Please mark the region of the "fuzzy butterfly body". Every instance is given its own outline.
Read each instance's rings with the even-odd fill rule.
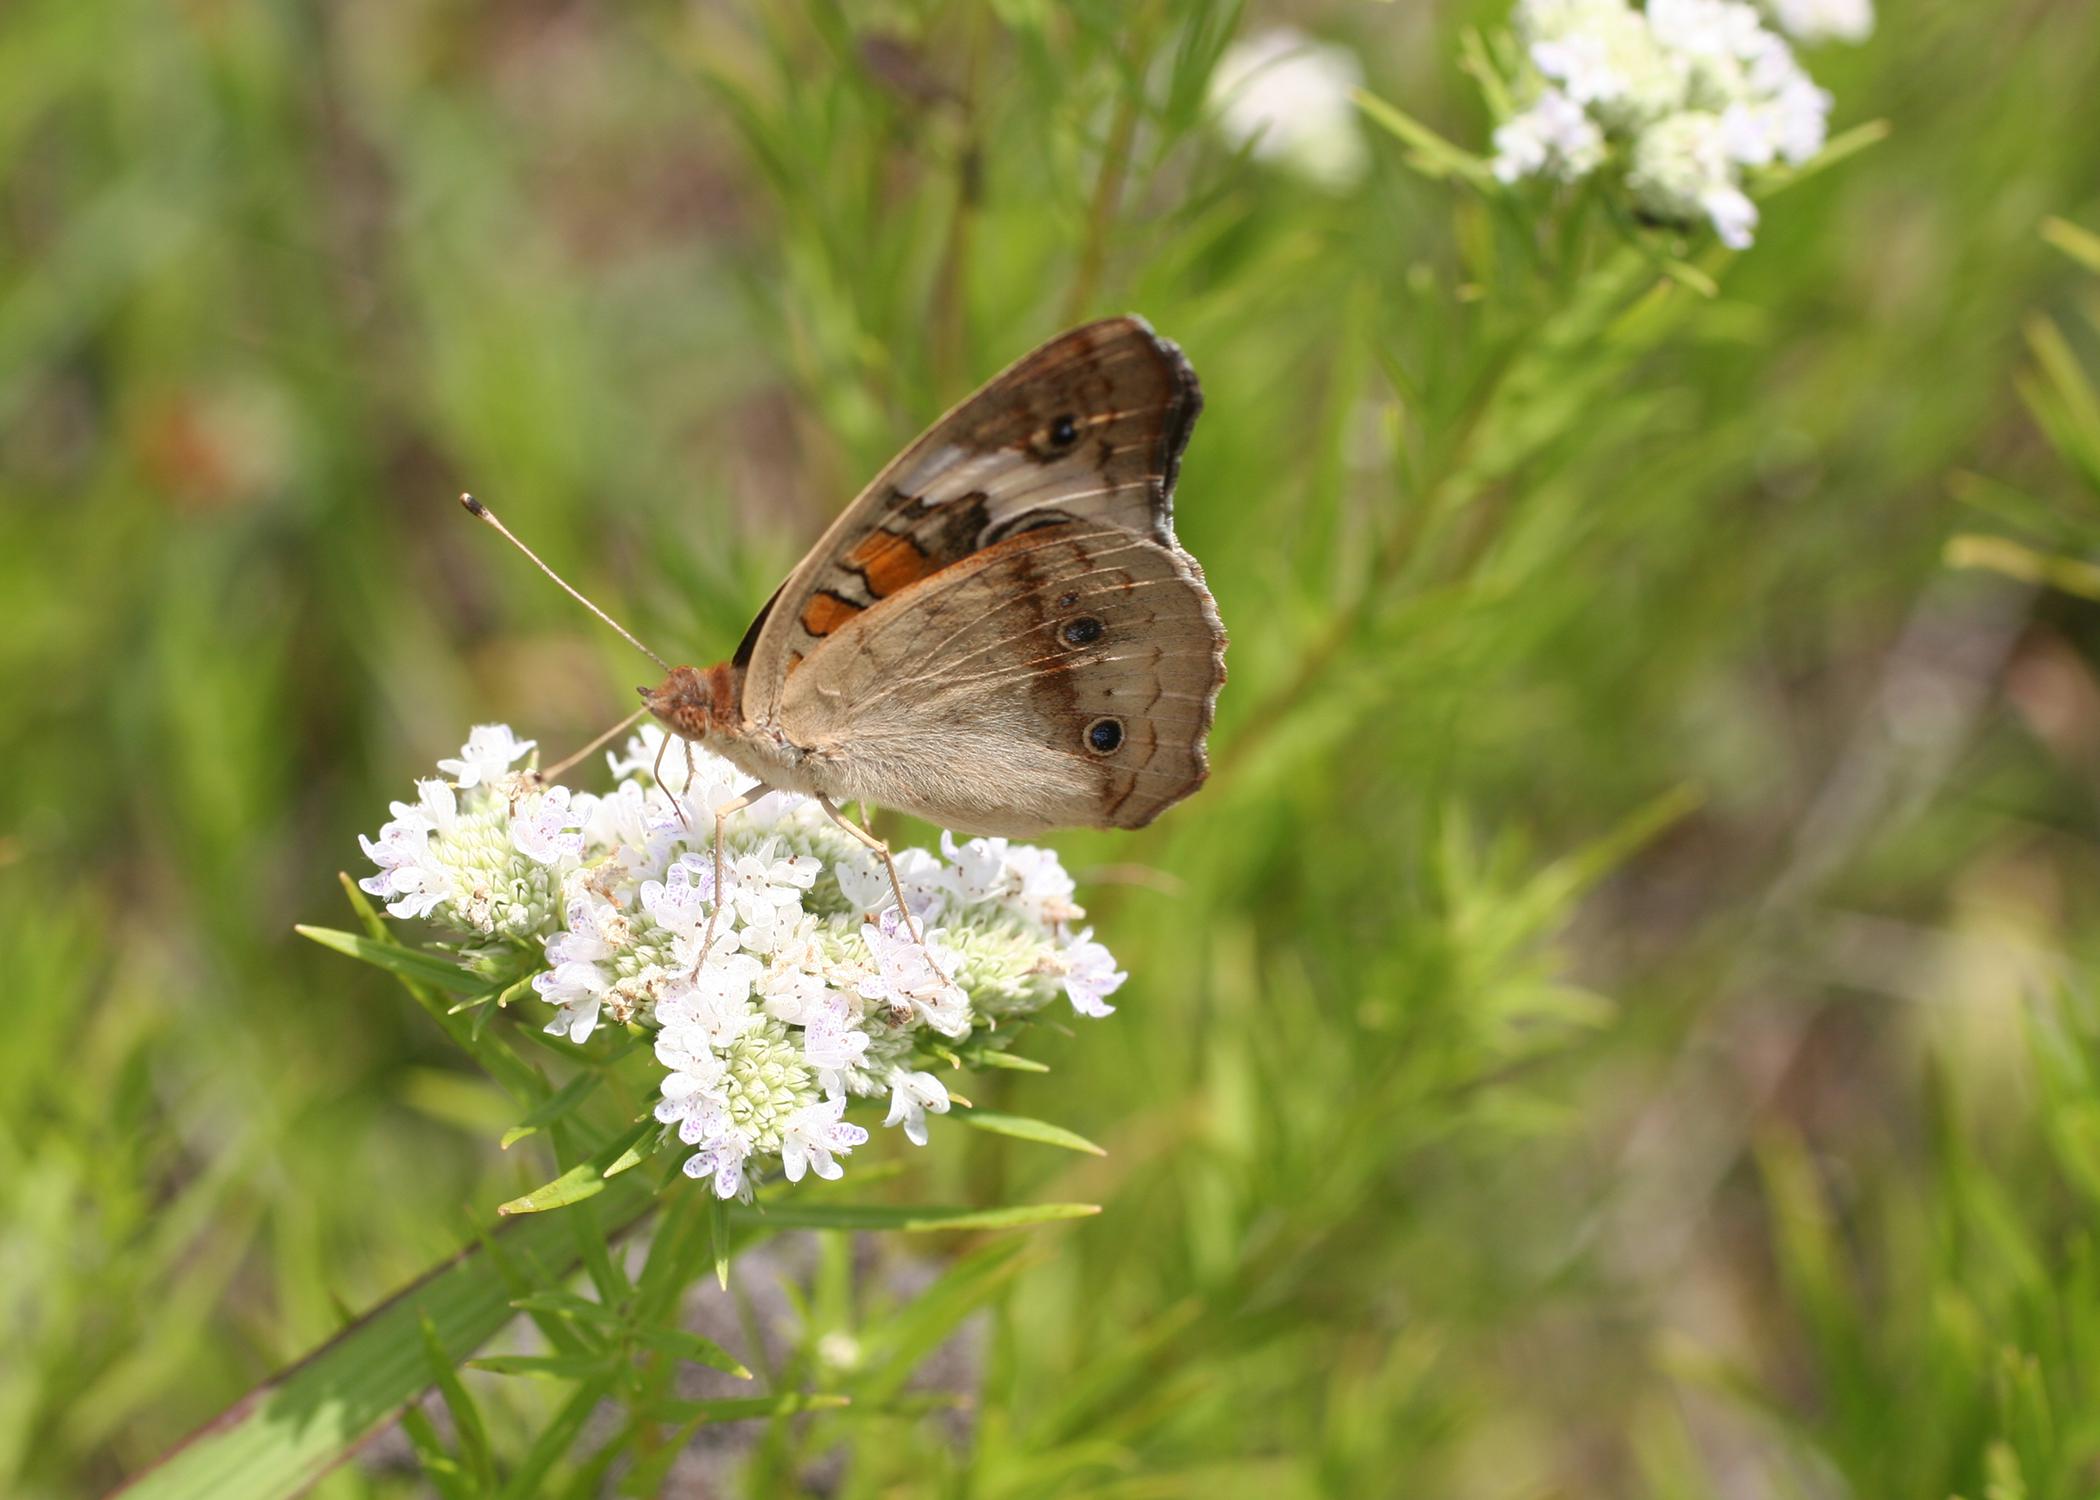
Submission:
[[[758,616],[732,660],[705,670],[680,666],[644,697],[647,708],[679,735],[703,742],[769,787],[908,811],[959,832],[1022,835],[1068,826],[1139,827],[1196,789],[1208,774],[1204,746],[1224,672],[1225,635],[1199,566],[1174,540],[1170,508],[1180,457],[1202,403],[1197,379],[1178,349],[1134,316],[1074,328],[1026,356],[955,408],[894,460],[828,530]]]

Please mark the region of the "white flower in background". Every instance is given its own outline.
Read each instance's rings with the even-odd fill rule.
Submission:
[[[1210,82],[1210,99],[1221,135],[1234,147],[1250,149],[1255,157],[1285,167],[1319,186],[1344,191],[1360,179],[1368,162],[1353,96],[1363,79],[1356,55],[1344,47],[1317,42],[1290,28],[1276,28],[1236,42],[1221,56]]]
[[[1531,175],[1546,175],[1562,181],[1574,181],[1594,170],[1604,159],[1606,148],[1603,132],[1575,100],[1553,88],[1547,88],[1529,108],[1497,128],[1492,139],[1496,150],[1492,170],[1506,184]]]
[[[928,1140],[926,1113],[947,1113],[951,1104],[950,1095],[937,1078],[932,1073],[894,1068],[889,1074],[890,1106],[883,1125],[890,1128],[902,1125],[908,1139],[916,1145],[924,1146]]]
[[[1089,930],[1074,936],[1074,884],[1053,851],[999,839],[941,840],[941,852],[908,848],[895,854],[909,918],[897,908],[883,864],[804,799],[778,794],[725,821],[721,905],[715,888],[712,811],[742,780],[724,761],[673,742],[662,766],[687,815],[650,776],[663,737],[650,728],[609,759],[621,781],[603,796],[538,785],[512,768],[532,748],[501,725],[488,725],[443,766],[454,782],[428,779],[363,848],[378,870],[363,882],[397,916],[424,918],[471,939],[482,963],[514,962],[552,1011],[545,1030],[582,1045],[606,1022],[650,1028],[659,1080],[655,1117],[687,1153],[682,1168],[722,1197],[747,1199],[762,1175],[835,1177],[868,1132],[844,1116],[855,1100],[887,1105],[886,1123],[924,1145],[930,1116],[948,1112],[951,1097],[935,1071],[979,1035],[1002,1047],[1018,1021],[1064,995],[1081,1015],[1104,1015],[1124,975]],[[703,959],[699,944],[713,921],[713,940]]]
[[[1659,123],[1637,141],[1626,181],[1636,200],[1649,214],[1679,222],[1702,216],[1709,218],[1723,243],[1736,250],[1748,247],[1758,218],[1756,207],[1731,179],[1721,119],[1708,113],[1686,112]]]
[[[438,768],[450,776],[457,787],[467,789],[499,781],[507,775],[512,765],[536,746],[536,741],[518,741],[508,725],[475,725],[458,758],[438,760]]]
[[[1517,85],[1527,104],[1495,130],[1493,172],[1505,184],[1536,177],[1569,183],[1615,167],[1638,208],[1651,218],[1685,225],[1705,220],[1731,248],[1747,248],[1758,222],[1744,173],[1810,161],[1825,145],[1832,98],[1805,73],[1786,40],[1748,0],[1648,0],[1640,9],[1624,0],[1518,0],[1512,20],[1532,73]]]
[[[1779,28],[1803,43],[1811,45],[1828,40],[1856,43],[1864,41],[1873,31],[1875,18],[1872,0],[1766,0],[1766,6]]]
[[[1685,88],[1680,64],[1659,43],[1644,16],[1619,0],[1526,0],[1517,7],[1516,24],[1534,67],[1574,102],[1594,110],[1599,121],[1614,129],[1634,129],[1680,106]]]

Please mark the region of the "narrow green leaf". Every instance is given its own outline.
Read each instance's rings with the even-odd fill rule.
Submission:
[[[887,1409],[927,1356],[950,1336],[963,1319],[986,1302],[1026,1264],[1040,1260],[1045,1252],[1021,1240],[1009,1238],[992,1242],[950,1265],[928,1288],[909,1303],[862,1330],[862,1359],[854,1385],[855,1392]]]
[[[689,1417],[680,1423],[654,1451],[646,1451],[623,1476],[616,1493],[641,1500],[653,1500],[665,1493],[669,1472],[706,1419],[704,1415]],[[586,1492],[590,1500],[597,1500],[597,1491]]]
[[[1035,1073],[1047,1073],[1051,1071],[1049,1066],[1031,1059],[1002,1051],[988,1049],[974,1054],[965,1060],[972,1068],[986,1068]]]
[[[2100,273],[2100,235],[2062,218],[2051,216],[2043,221],[2041,233],[2045,241],[2093,272]]]
[[[1042,1203],[983,1209],[957,1207],[790,1203],[776,1206],[732,1209],[738,1220],[768,1230],[799,1229],[888,1230],[915,1232],[1004,1229],[1092,1216],[1101,1212],[1099,1205],[1079,1203]]]
[[[697,1334],[678,1328],[661,1328],[644,1331],[639,1335],[645,1344],[675,1358],[704,1365],[742,1379],[753,1379],[750,1369],[719,1345]]]
[[[419,1324],[429,1369],[452,1420],[458,1438],[461,1466],[473,1482],[471,1493],[486,1493],[494,1484],[493,1460],[485,1426],[475,1403],[458,1378],[455,1367],[427,1311],[420,1313]]]
[[[1966,533],[1950,537],[1943,550],[1943,561],[1951,568],[1990,571],[2030,584],[2044,585],[2081,598],[2100,600],[2100,567],[2084,560],[2045,553],[2006,538]]]
[[[729,1284],[729,1264],[731,1252],[730,1215],[728,1202],[715,1194],[710,1187],[704,1187],[708,1210],[708,1229],[717,1281],[720,1289],[727,1292]]]
[[[1435,178],[1458,176],[1479,185],[1493,185],[1494,177],[1486,160],[1464,150],[1389,103],[1364,90],[1354,92],[1354,101],[1373,121],[1413,148],[1413,164],[1426,175]]]
[[[664,1205],[650,1238],[647,1257],[639,1278],[634,1306],[635,1321],[646,1326],[669,1325],[677,1300],[697,1274],[702,1258],[709,1254],[705,1206],[699,1194],[684,1189],[664,1193]]]
[[[1460,52],[1461,66],[1475,81],[1492,116],[1498,120],[1506,119],[1517,112],[1509,87],[1493,60],[1484,37],[1478,28],[1469,26],[1462,31],[1460,38]]]
[[[607,1372],[585,1381],[540,1432],[532,1447],[501,1493],[512,1500],[525,1500],[544,1494],[548,1474],[571,1446],[599,1403],[610,1391],[616,1378],[615,1373]]]
[[[405,978],[458,992],[485,988],[485,982],[481,977],[438,957],[396,944],[378,941],[339,930],[296,923],[293,931],[319,944]]]
[[[667,1402],[663,1408],[666,1415],[674,1419],[698,1418],[705,1421],[727,1421],[777,1417],[808,1411],[843,1408],[851,1404],[850,1398],[841,1394],[804,1393],[786,1393],[779,1396]]]
[[[443,1500],[471,1500],[478,1492],[472,1486],[463,1466],[446,1451],[433,1423],[420,1407],[412,1404],[402,1411],[399,1425],[408,1438],[423,1477],[431,1483]]]
[[[432,989],[408,974],[398,974],[407,992],[457,1045],[470,1055],[521,1105],[529,1107],[544,1099],[550,1091],[543,1074],[516,1052],[505,1037],[483,1033],[478,1023],[485,1010],[466,1016],[454,1015]],[[372,940],[384,946],[398,948],[384,921],[367,896],[347,874],[339,873],[339,881],[356,915]]]
[[[1863,123],[1830,139],[1819,154],[1799,167],[1754,192],[1753,196],[1761,200],[1768,199],[1832,167],[1887,138],[1894,130],[1890,121],[1882,119]]]
[[[641,1139],[658,1128],[653,1118],[645,1118],[585,1161],[531,1192],[500,1205],[498,1211],[502,1215],[537,1213],[574,1203],[604,1191],[610,1179],[633,1164],[628,1159]]]
[[[574,1205],[566,1215],[583,1264],[600,1300],[610,1306],[625,1306],[634,1289],[624,1267],[611,1253],[609,1237],[598,1220],[594,1203],[585,1201]]]
[[[519,1140],[527,1138],[574,1111],[596,1088],[604,1076],[595,1070],[578,1075],[529,1112],[500,1138],[499,1147],[506,1150]]]
[[[2085,373],[2069,341],[2056,324],[2043,316],[2029,318],[2026,329],[2028,343],[2055,397],[2052,403],[2030,397],[2028,404],[2068,460],[2077,464],[2096,484],[2100,484],[2100,396]]]
[[[603,1328],[617,1328],[621,1321],[619,1314],[598,1301],[561,1289],[551,1289],[513,1298],[510,1306],[520,1311],[546,1313]]]
[[[1059,1126],[1036,1119],[981,1109],[972,1108],[955,1111],[953,1117],[978,1130],[1097,1156],[1106,1156],[1105,1150],[1079,1134]]]
[[[503,1355],[466,1360],[467,1367],[497,1374],[573,1380],[589,1378],[604,1369],[606,1360],[593,1356],[543,1356]]]
[[[490,1248],[500,1246],[505,1264],[539,1290],[556,1285],[575,1266],[575,1249],[560,1219],[527,1218],[510,1221],[484,1243],[471,1246],[242,1399],[119,1492],[131,1500],[267,1500],[304,1491],[429,1386],[431,1380],[422,1323],[427,1314],[445,1356],[456,1364],[517,1316],[511,1300],[524,1294],[496,1272]],[[598,1207],[607,1226],[623,1226],[645,1213],[654,1201],[643,1182],[630,1178],[614,1184]]]
[[[456,1014],[479,1007],[489,1007],[492,1001],[494,1010],[506,1009],[514,1000],[520,1000],[533,993],[533,980],[537,977],[536,973],[526,975],[504,986],[494,987],[451,1006],[448,1013]],[[476,1016],[477,1025],[485,1018]]]

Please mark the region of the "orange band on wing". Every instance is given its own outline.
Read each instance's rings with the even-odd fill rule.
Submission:
[[[862,572],[874,597],[884,598],[936,571],[933,561],[910,536],[878,529],[856,544],[843,558],[845,565]]]
[[[827,590],[813,595],[803,609],[800,620],[803,627],[811,636],[826,637],[862,611],[862,606]]]

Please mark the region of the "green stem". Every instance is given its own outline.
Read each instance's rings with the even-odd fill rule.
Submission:
[[[1132,30],[1131,54],[1138,65],[1116,106],[1104,147],[1088,212],[1088,220],[1076,274],[1065,307],[1065,323],[1078,323],[1093,305],[1104,270],[1108,244],[1120,207],[1144,97],[1144,61],[1149,49],[1149,11]]]

